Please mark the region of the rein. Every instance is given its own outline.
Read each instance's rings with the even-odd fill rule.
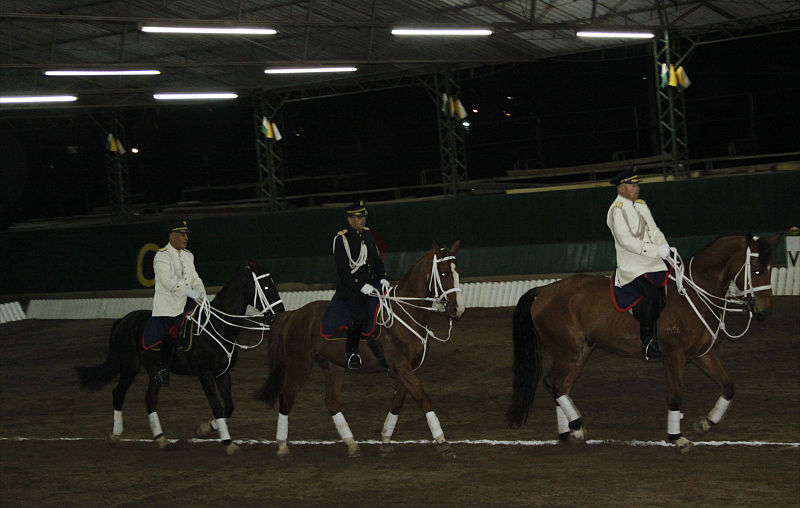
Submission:
[[[428,288],[434,295],[433,297],[405,297],[393,296],[396,291],[397,286],[393,286],[384,294],[375,291],[369,295],[379,298],[379,310],[376,322],[380,325],[390,329],[393,325],[395,319],[399,322],[421,341],[423,348],[423,355],[418,366],[413,369],[414,372],[421,367],[425,359],[427,351],[427,342],[429,337],[441,343],[450,341],[453,319],[449,319],[448,334],[446,338],[439,338],[425,325],[416,320],[407,307],[421,309],[431,312],[446,312],[446,299],[448,294],[461,291],[461,287],[455,286],[449,290],[444,289],[437,267],[440,262],[455,260],[455,256],[451,255],[440,259],[434,254]],[[394,310],[393,304],[397,304],[398,308],[404,313],[406,317],[420,328],[424,328],[426,333],[424,337]],[[430,306],[418,305],[417,301],[430,302]]]
[[[264,317],[267,311],[271,311],[275,315],[273,308],[283,302],[280,298],[274,302],[269,302],[258,280],[271,275],[268,273],[258,276],[251,272],[255,290],[251,306],[257,310],[259,304],[263,310],[258,314],[247,314],[241,315],[231,314],[212,307],[208,299],[202,299],[187,318],[198,326],[197,335],[206,334],[225,352],[228,364],[216,378],[227,372],[232,361],[233,352],[236,347],[245,350],[257,348],[263,341],[265,332],[270,330],[270,325],[260,323],[251,318],[255,316]],[[243,345],[225,338],[223,334],[216,329],[212,318],[234,328],[249,330],[261,331],[261,337],[255,345]],[[236,322],[232,322],[225,318],[245,321],[256,326],[247,326]],[[232,345],[230,351],[222,342]]]
[[[738,298],[719,297],[708,292],[694,282],[692,272],[693,256],[689,261],[689,275],[685,275],[685,266],[676,248],[670,247],[673,255],[667,259],[674,269],[674,275],[669,276],[676,284],[678,294],[684,296],[700,320],[711,335],[712,340],[709,346],[699,357],[704,356],[714,347],[721,329],[730,339],[738,339],[745,335],[749,329],[753,316],[752,310],[744,299]],[[753,287],[751,258],[759,257],[759,253],[752,253],[748,244],[745,256],[745,261],[732,280],[734,281],[744,271],[743,293],[745,297],[753,298],[757,292],[771,289],[771,285]],[[740,313],[745,311],[745,305],[749,314],[747,324],[741,334],[733,335],[727,331],[725,320],[726,313],[731,312]],[[688,293],[685,286],[692,288],[699,299],[706,307],[717,322],[716,331],[712,329],[708,322],[702,315]],[[721,314],[717,315],[717,310],[722,310]],[[736,307],[728,309],[729,304]]]

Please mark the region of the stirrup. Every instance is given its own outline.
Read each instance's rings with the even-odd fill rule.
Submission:
[[[642,357],[645,361],[652,362],[661,361],[661,353],[658,344],[655,339],[651,339],[648,343],[642,345]]]
[[[361,359],[359,353],[353,353],[349,355],[347,362],[347,370],[359,370],[361,366]]]
[[[165,387],[169,385],[169,371],[167,368],[163,368],[157,372],[153,377],[154,381],[160,385]]]

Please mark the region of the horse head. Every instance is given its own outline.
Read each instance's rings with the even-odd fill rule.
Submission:
[[[428,288],[432,296],[438,299],[445,312],[451,319],[461,317],[465,310],[459,279],[460,274],[457,265],[456,254],[460,245],[459,239],[449,249],[439,247],[434,241],[431,256],[432,269],[428,279]]]
[[[745,237],[744,258],[744,266],[738,267],[741,260],[731,259],[731,270],[736,274],[733,280],[738,289],[742,291],[746,302],[757,319],[764,319],[771,313],[772,305],[771,276],[771,268],[772,246],[781,238],[781,234],[768,238],[759,238],[748,233]]]
[[[255,262],[251,261],[247,266],[252,275],[252,306],[262,313],[270,322],[276,315],[284,311],[285,307],[279,294],[276,283],[267,271]]]

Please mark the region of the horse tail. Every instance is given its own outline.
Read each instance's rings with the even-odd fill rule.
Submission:
[[[254,394],[254,399],[264,402],[270,406],[274,406],[284,386],[286,369],[283,339],[281,332],[286,321],[286,313],[281,313],[276,317],[271,326],[270,339],[268,353],[269,377],[264,383]]]
[[[91,390],[97,390],[101,388],[116,377],[120,373],[121,367],[121,356],[119,352],[117,335],[116,333],[119,325],[125,318],[120,318],[114,322],[110,333],[109,344],[109,351],[106,360],[101,364],[91,367],[80,366],[76,368],[81,387]]]
[[[538,294],[538,288],[534,288],[523,294],[518,301],[514,312],[513,321],[514,358],[513,365],[513,392],[512,401],[507,413],[507,419],[510,427],[515,428],[519,427],[525,423],[541,376],[542,350],[542,344],[532,320],[531,309],[534,300]]]

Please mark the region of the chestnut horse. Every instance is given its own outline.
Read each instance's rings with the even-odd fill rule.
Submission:
[[[676,270],[669,283],[667,303],[658,321],[658,335],[666,377],[668,413],[667,424],[668,440],[684,453],[694,444],[680,434],[683,376],[686,363],[691,361],[723,389],[712,411],[693,426],[698,433],[705,433],[723,418],[734,395],[733,385],[716,353],[717,339],[729,304],[741,304],[740,311],[747,310],[761,319],[771,313],[772,297],[770,282],[771,247],[781,236],[761,240],[748,234],[722,236],[709,243],[684,266],[678,259],[671,261]],[[518,300],[513,319],[514,357],[513,399],[507,415],[510,427],[519,427],[526,421],[541,374],[542,346],[550,354],[553,363],[543,382],[555,401],[559,438],[564,442],[586,440],[582,417],[569,397],[572,388],[591,352],[598,346],[622,356],[640,357],[639,325],[629,313],[618,312],[611,303],[609,279],[601,276],[577,275],[527,292]],[[732,281],[744,294],[744,300],[728,300],[726,293]]]
[[[444,311],[451,320],[462,315],[464,310],[455,255],[461,242],[456,241],[450,249],[434,246],[433,250],[419,258],[399,282],[380,298],[379,324],[384,325],[376,341],[380,347],[385,365],[379,360],[371,347],[361,343],[359,352],[362,359],[361,373],[387,373],[396,380],[393,400],[382,430],[382,453],[391,452],[391,436],[408,392],[421,406],[439,451],[445,456],[455,456],[446,440],[430,400],[414,371],[421,366],[424,359],[429,335],[436,338],[427,327],[431,311]],[[315,362],[323,369],[325,381],[325,402],[335,426],[351,457],[360,456],[360,450],[341,411],[340,395],[345,371],[345,340],[325,340],[321,335],[321,324],[328,302],[317,300],[299,309],[282,313],[272,323],[269,352],[269,377],[254,397],[272,406],[279,400],[279,410],[276,438],[279,458],[288,458],[288,418],[299,391],[307,379]]]

